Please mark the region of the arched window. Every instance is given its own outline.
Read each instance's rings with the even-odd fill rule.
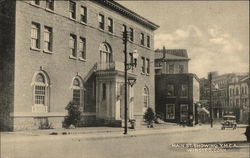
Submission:
[[[75,77],[73,80],[72,87],[73,93],[72,100],[74,103],[74,104],[78,105],[82,105],[83,99],[83,90],[82,81],[80,77]]]
[[[102,43],[99,48],[100,54],[100,62],[103,63],[108,63],[112,62],[112,51],[110,46],[106,43]]]
[[[147,108],[149,107],[149,92],[147,87],[144,87],[143,91],[144,103],[144,107]]]
[[[47,76],[43,71],[35,73],[35,74],[33,78],[33,84],[32,82],[33,88],[33,96],[34,104],[32,108],[32,112],[48,112],[49,102],[49,80]]]

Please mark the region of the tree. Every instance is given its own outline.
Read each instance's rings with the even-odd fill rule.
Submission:
[[[146,113],[145,111],[144,117],[143,117],[148,124],[148,127],[151,128],[153,127],[153,122],[155,119],[155,114],[152,108],[150,106],[148,109],[147,107]]]
[[[68,128],[71,126],[69,125],[74,125],[76,127],[79,123],[81,119],[81,115],[80,106],[76,104],[72,101],[70,101],[68,105],[64,108],[68,111],[68,116],[66,116],[63,122],[63,127]]]

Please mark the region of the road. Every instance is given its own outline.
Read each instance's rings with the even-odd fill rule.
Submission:
[[[83,139],[81,135],[63,136],[64,135],[56,136],[39,136],[39,139],[36,137],[27,136],[28,141],[17,140],[8,142],[9,141],[2,142],[1,151],[1,158],[180,158],[222,158],[249,158],[249,143],[242,143],[245,138],[243,134],[245,129],[241,128],[234,130],[229,129],[225,130],[221,130],[217,128],[212,129],[204,129],[192,131],[176,132],[155,135],[139,136],[114,138],[102,139]],[[187,148],[182,148],[175,145],[179,145],[188,144],[193,146],[198,144],[196,143],[202,143],[204,145],[223,145],[228,144],[233,146],[228,148],[230,149],[218,148],[221,149],[213,152],[198,152],[197,150],[194,152],[187,152]],[[240,141],[241,143],[236,143]]]

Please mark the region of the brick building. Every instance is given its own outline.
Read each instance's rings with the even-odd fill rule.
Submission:
[[[231,83],[230,81],[228,85],[229,93],[229,105],[226,112],[228,113],[230,112],[236,115],[237,121],[244,123],[247,123],[248,119],[249,106],[248,83],[249,77],[247,76],[236,76],[232,78]]]
[[[153,65],[149,63],[154,61],[153,41],[154,35],[153,31],[160,27],[121,5],[113,0],[75,1],[34,0],[32,1],[5,1],[0,4],[0,18],[1,24],[0,28],[1,64],[1,78],[1,96],[0,100],[1,108],[1,125],[2,129],[12,130],[38,128],[40,122],[45,120],[51,123],[54,128],[61,127],[63,119],[66,115],[65,107],[72,100],[81,106],[82,114],[82,123],[84,126],[93,125],[97,122],[101,122],[106,125],[120,125],[123,118],[124,106],[124,55],[123,32],[126,29],[129,33],[128,51],[129,55],[136,50],[140,55],[137,61],[137,67],[129,71],[128,78],[135,78],[137,81],[133,87],[129,86],[129,104],[128,108],[129,118],[134,118],[138,120],[142,120],[142,116],[145,110],[148,106],[154,107],[154,72]]]
[[[186,50],[182,49],[170,49],[166,50],[163,47],[163,50],[156,50],[155,53],[156,58],[155,61],[155,68],[156,74],[155,79],[156,111],[164,116],[165,121],[169,122],[180,123],[184,123],[192,125],[198,122],[197,111],[197,104],[200,98],[199,93],[199,81],[198,77],[194,74],[188,73],[188,62],[189,60]]]
[[[213,73],[212,82],[212,99],[213,113],[213,117],[216,121],[217,120],[221,119],[223,115],[228,114],[232,114],[236,115],[237,121],[242,122],[247,122],[248,114],[247,115],[249,100],[248,102],[249,95],[248,97],[248,92],[247,75],[243,73],[231,73],[220,75],[217,74],[219,73]],[[209,106],[210,85],[208,80],[203,78],[202,82],[205,84],[201,84],[201,101],[205,101],[207,100]]]

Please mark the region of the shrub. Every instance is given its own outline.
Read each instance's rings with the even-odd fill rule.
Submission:
[[[68,128],[72,125],[76,127],[79,123],[81,118],[81,115],[80,106],[76,104],[72,101],[66,106],[65,110],[66,109],[68,112],[68,116],[65,117],[63,122],[63,126],[64,128]]]
[[[155,114],[152,108],[150,106],[146,111],[143,118],[144,118],[146,122],[147,122],[149,126],[147,127],[153,127],[153,122],[155,119]]]

